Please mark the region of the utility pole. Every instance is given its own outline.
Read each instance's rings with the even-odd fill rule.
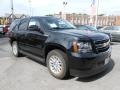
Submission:
[[[98,17],[99,5],[99,0],[97,0],[97,5],[96,10],[96,14],[95,19],[96,17],[95,22],[95,27],[97,27]]]
[[[28,0],[29,6],[29,14],[31,17],[32,13],[31,4],[31,0]]]
[[[10,0],[11,4],[11,14],[12,18],[11,16],[13,22],[14,18],[14,11],[13,0]]]
[[[66,5],[69,3],[65,1],[63,3],[64,9],[62,13],[63,13],[63,19],[66,19],[66,13],[65,8],[66,10]]]

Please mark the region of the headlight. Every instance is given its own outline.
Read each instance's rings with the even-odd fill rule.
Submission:
[[[87,52],[91,52],[92,50],[91,43],[87,42],[80,42],[74,41],[73,44],[72,48],[73,46],[72,50],[73,48],[73,52],[83,52],[83,53]]]

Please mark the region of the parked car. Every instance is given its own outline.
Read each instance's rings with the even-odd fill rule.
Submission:
[[[2,35],[3,31],[3,27],[4,26],[0,25],[0,32]]]
[[[103,71],[109,66],[111,54],[110,39],[108,35],[101,33],[92,32],[82,31],[77,30],[74,26],[67,21],[53,17],[45,16],[41,17],[33,17],[22,19],[15,23],[15,20],[13,23],[15,24],[11,24],[10,29],[11,29],[9,33],[10,43],[12,47],[12,51],[15,56],[17,57],[23,54],[33,58],[46,64],[50,73],[55,77],[59,79],[63,79],[69,76],[69,75],[81,77],[88,77],[99,73]]]
[[[76,29],[83,30],[88,30],[97,31],[97,30],[94,26],[86,25],[74,25],[78,28]]]
[[[120,42],[120,26],[106,26],[102,28],[98,31],[106,33],[110,33],[112,38],[112,41],[116,42]]]
[[[9,25],[0,25],[0,33],[5,35],[8,31],[9,27]]]
[[[81,30],[85,30],[90,31],[99,32],[107,34],[110,38],[111,41],[111,33],[107,32],[102,32],[101,30],[97,29],[93,26],[87,25],[74,25],[78,28],[77,29]]]

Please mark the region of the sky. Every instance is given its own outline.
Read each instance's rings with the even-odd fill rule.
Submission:
[[[31,5],[29,3],[29,0],[13,0],[14,6],[14,13],[21,14],[30,14],[30,12],[30,10],[32,15],[36,16],[49,14],[60,13],[58,12],[63,11],[69,13],[83,13],[90,14],[90,6],[92,2],[92,0],[31,0]],[[120,15],[120,0],[99,0],[99,4],[98,14],[115,15]],[[11,5],[10,1],[12,0],[0,0],[0,16],[2,16],[6,13],[11,13]],[[64,1],[68,2],[68,3],[64,9],[63,2]],[[95,0],[97,4],[97,2],[98,0]],[[31,10],[30,9],[30,5],[31,7]]]

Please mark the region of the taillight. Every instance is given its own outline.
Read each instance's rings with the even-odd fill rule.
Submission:
[[[8,32],[8,26],[4,26],[3,29],[4,34],[5,33]]]

